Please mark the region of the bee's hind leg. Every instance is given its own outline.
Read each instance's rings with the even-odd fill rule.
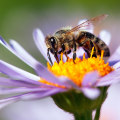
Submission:
[[[87,55],[89,57],[91,56],[91,52],[92,52],[92,50],[87,50],[87,49],[84,49],[87,54]],[[94,50],[94,53],[92,54],[92,57],[97,57],[97,55],[96,55],[96,51]],[[95,49],[95,48],[94,48]]]

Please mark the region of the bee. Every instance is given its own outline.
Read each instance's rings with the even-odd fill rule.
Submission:
[[[47,48],[47,55],[49,60],[52,66],[52,63],[53,65],[50,55],[50,51],[53,54],[57,62],[59,63],[59,60],[58,55],[62,53],[67,57],[67,55],[73,51],[73,62],[76,58],[76,50],[80,47],[82,47],[89,57],[93,47],[94,47],[93,57],[97,57],[97,55],[101,55],[101,50],[104,50],[104,57],[109,57],[110,55],[110,51],[108,47],[105,43],[104,41],[103,41],[99,38],[93,34],[89,32],[80,29],[87,27],[89,28],[91,24],[95,26],[100,22],[108,16],[104,14],[99,16],[90,19],[80,24],[75,27],[71,28],[69,27],[61,29],[56,32],[52,36],[50,35],[46,36],[45,41]]]

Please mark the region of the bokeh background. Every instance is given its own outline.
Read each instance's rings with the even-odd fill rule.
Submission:
[[[112,54],[120,44],[119,32],[120,30],[120,2],[119,0],[91,0],[35,0],[0,0],[0,34],[7,42],[10,39],[14,39],[20,43],[23,47],[37,59],[46,65],[46,62],[37,49],[33,41],[32,33],[35,28],[39,28],[43,31],[45,35],[53,33],[61,27],[73,25],[71,26],[76,26],[79,20],[85,18],[90,18],[102,14],[108,14],[109,16],[101,25],[97,27],[97,34],[101,29],[105,29],[110,32],[112,37],[110,47],[111,52]],[[45,99],[33,101],[25,102],[20,102],[10,105],[4,109],[0,110],[0,120],[57,120],[73,120],[72,115],[66,113],[57,107],[54,103],[51,98],[45,98]],[[120,84],[110,86],[108,93],[108,97],[103,105],[101,115],[101,120],[120,120],[120,114],[119,116],[120,106]],[[32,73],[35,73],[31,68],[21,61],[8,51],[0,45],[0,59],[4,60],[19,67]]]

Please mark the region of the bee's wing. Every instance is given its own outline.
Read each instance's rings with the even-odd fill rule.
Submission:
[[[91,24],[94,26],[96,26],[98,24],[108,16],[109,15],[104,14],[99,16],[98,16],[90,19],[80,24],[73,28],[68,32],[66,33],[69,33],[77,31],[80,29],[82,30],[83,28],[83,30],[89,28]]]
[[[93,34],[94,32],[94,27],[92,23],[90,23],[89,26],[85,26],[83,29],[83,27],[78,29],[81,31],[85,31],[89,32]],[[88,19],[83,19],[79,21],[78,24],[78,25],[83,23],[84,22],[88,21],[86,20]]]

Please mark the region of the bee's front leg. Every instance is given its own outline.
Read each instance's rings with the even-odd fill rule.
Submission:
[[[73,62],[76,58],[76,44],[74,42],[73,47]]]
[[[49,51],[50,53],[50,49],[48,47],[47,51],[47,55],[51,65],[53,65],[53,63],[51,59],[50,55]]]
[[[59,59],[56,51],[54,53],[55,60],[56,58],[57,63],[59,63]]]

